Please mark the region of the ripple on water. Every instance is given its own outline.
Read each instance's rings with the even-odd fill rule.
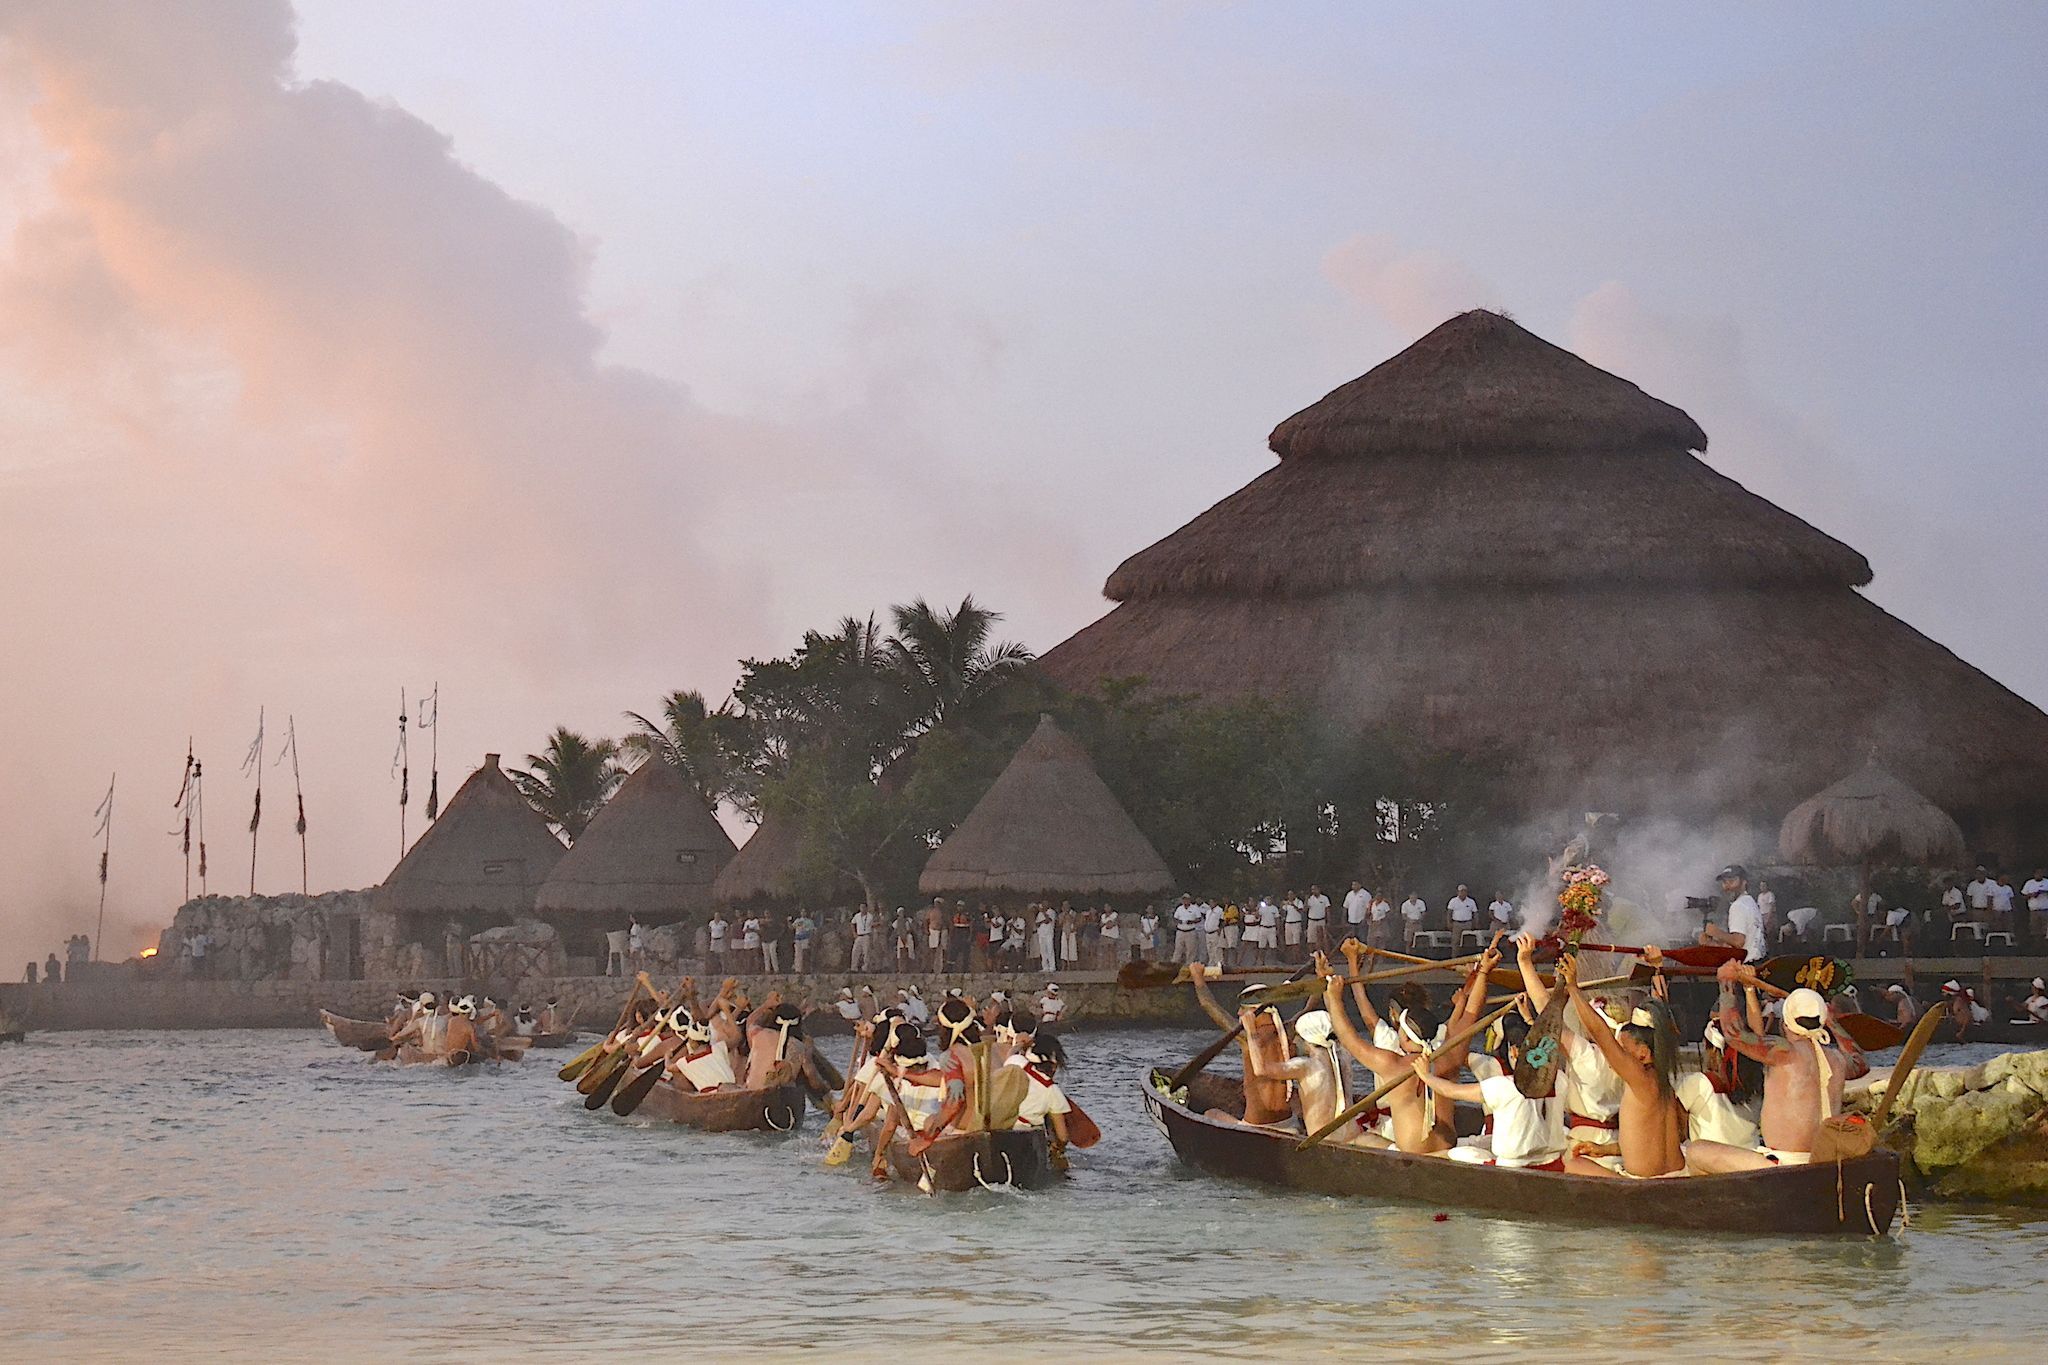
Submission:
[[[715,1303],[721,1350],[779,1353],[822,1343],[844,1358],[897,1360],[1036,1341],[1056,1327],[1062,1353],[1280,1354],[1359,1348],[1396,1356],[1453,1350],[1461,1364],[1533,1354],[1654,1357],[1712,1346],[1717,1355],[1804,1353],[1809,1345],[1894,1359],[1959,1353],[1952,1323],[1967,1319],[1969,1349],[1995,1355],[2048,1327],[2035,1268],[2048,1248],[2048,1219],[2033,1213],[1924,1208],[1901,1241],[1707,1237],[1522,1223],[1479,1215],[1293,1195],[1202,1178],[1180,1168],[1138,1109],[1130,1086],[1143,1063],[1192,1052],[1199,1035],[1136,1031],[1075,1037],[1072,1089],[1106,1131],[1063,1189],[934,1199],[869,1185],[860,1164],[824,1169],[814,1137],[712,1136],[584,1111],[544,1064],[473,1074],[380,1067],[310,1032],[54,1035],[0,1053],[0,1285],[0,1331],[15,1356],[135,1354],[168,1360],[296,1354],[434,1359],[518,1348],[569,1358],[674,1348],[679,1330],[704,1330],[686,1304]]]

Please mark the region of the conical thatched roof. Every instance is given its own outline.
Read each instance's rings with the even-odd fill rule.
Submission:
[[[538,895],[537,910],[606,915],[635,915],[653,922],[669,922],[709,906],[713,881],[735,855],[735,846],[695,788],[670,763],[652,757],[628,776],[557,865]]]
[[[451,797],[439,815],[374,892],[373,910],[397,913],[488,913],[509,919],[532,910],[540,886],[564,856],[564,847],[500,768],[498,754],[486,754],[484,762]]]
[[[803,851],[802,831],[793,819],[771,811],[725,866],[712,884],[712,899],[719,904],[735,904],[755,900],[787,901],[797,899]]]
[[[1960,861],[1967,851],[1962,830],[1949,815],[1873,760],[1799,805],[1783,821],[1780,833],[1780,854],[1790,862],[1820,865],[1853,865],[1868,862],[1939,867]]]
[[[1057,896],[1143,895],[1171,890],[1174,879],[1164,862],[1099,776],[1085,751],[1046,716],[973,810],[931,856],[918,883],[923,894],[985,893]]]
[[[1712,470],[1693,454],[1705,438],[1684,414],[1490,313],[1463,314],[1274,431],[1280,464],[1115,570],[1105,594],[1121,605],[1039,659],[1042,674],[1067,689],[1092,690],[1104,679],[1144,675],[1160,689],[1220,699],[1250,694],[1301,704],[1338,737],[1388,728],[1452,755],[1500,757],[1518,815],[1590,810],[1735,817],[1768,831],[1781,813],[1840,773],[1840,758],[1881,740],[1898,774],[1956,817],[1979,848],[2015,847],[2048,815],[2048,716],[1861,596],[1871,571],[1860,554]]]

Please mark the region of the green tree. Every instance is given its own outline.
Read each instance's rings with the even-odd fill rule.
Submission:
[[[973,720],[1006,684],[1017,678],[1033,657],[1027,649],[1013,642],[991,644],[992,630],[1002,615],[977,604],[969,594],[951,612],[935,608],[922,599],[892,609],[895,630],[884,647],[889,666],[903,692],[902,737],[906,742],[956,719]]]
[[[621,754],[667,762],[689,780],[704,800],[714,807],[727,800],[741,805],[746,774],[758,742],[754,728],[729,700],[715,710],[708,708],[702,693],[693,690],[672,692],[664,698],[656,720],[636,712],[624,713],[635,729],[620,742]]]
[[[573,844],[624,777],[624,771],[618,764],[618,745],[610,739],[592,740],[558,725],[541,753],[526,755],[527,771],[512,771],[509,775],[529,804],[559,830]]]

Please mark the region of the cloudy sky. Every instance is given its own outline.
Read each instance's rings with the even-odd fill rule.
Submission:
[[[400,846],[391,758],[400,691],[441,685],[444,795],[486,749],[524,755],[556,721],[607,732],[676,686],[723,695],[740,656],[784,651],[804,628],[915,596],[985,598],[1041,650],[1099,614],[1108,569],[1262,470],[1269,427],[1460,309],[1490,305],[1689,410],[1711,434],[1711,463],[1867,553],[1877,601],[2036,702],[2048,702],[2044,252],[2048,12],[2031,5],[709,4],[374,0],[0,0],[0,962],[23,960],[92,925],[95,803],[119,770],[107,953],[132,952],[175,905],[184,868],[167,830],[188,734],[206,763],[213,887],[247,889],[249,782],[238,770],[260,706],[301,735],[315,888],[374,883]],[[285,770],[271,769],[258,889],[296,888]]]

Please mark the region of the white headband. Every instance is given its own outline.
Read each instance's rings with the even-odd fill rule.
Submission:
[[[1632,1013],[1630,1020],[1632,1026],[1655,1029],[1655,1019],[1652,1013],[1645,1007],[1638,1006]]]

